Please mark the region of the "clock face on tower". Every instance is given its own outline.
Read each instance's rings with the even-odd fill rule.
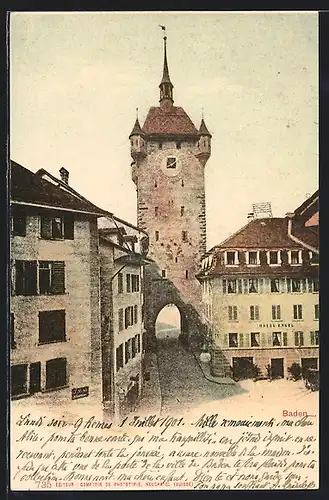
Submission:
[[[163,158],[161,166],[162,170],[164,174],[170,177],[174,177],[178,175],[180,173],[181,169],[181,162],[179,158],[177,156],[168,154]]]

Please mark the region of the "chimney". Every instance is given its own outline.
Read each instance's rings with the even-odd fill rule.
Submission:
[[[69,175],[69,171],[62,167],[59,171],[62,182],[63,182],[68,185]]]

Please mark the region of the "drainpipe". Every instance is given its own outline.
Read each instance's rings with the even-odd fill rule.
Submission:
[[[313,252],[317,254],[319,254],[319,250],[304,242],[293,235],[292,234],[292,220],[290,217],[288,220],[288,237],[294,241],[295,242],[303,246]]]

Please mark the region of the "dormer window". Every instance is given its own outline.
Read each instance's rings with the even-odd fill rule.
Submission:
[[[281,252],[279,251],[268,251],[267,254],[267,263],[271,266],[276,266],[281,264]]]
[[[233,265],[237,265],[239,264],[238,257],[238,252],[236,251],[227,251],[224,253],[224,257],[225,265],[231,266]]]
[[[318,265],[319,263],[319,254],[318,254],[314,252],[310,251],[309,254],[310,264],[313,265]]]
[[[167,168],[174,169],[176,168],[176,157],[168,157],[167,160]]]
[[[300,250],[296,250],[292,251],[288,251],[288,263],[292,265],[301,265],[302,263],[302,251]]]
[[[247,265],[251,265],[255,266],[260,264],[259,251],[250,251],[246,252],[246,259]]]

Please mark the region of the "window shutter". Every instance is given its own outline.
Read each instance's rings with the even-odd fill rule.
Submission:
[[[239,335],[239,347],[244,347],[244,335],[245,334],[241,333]]]
[[[258,320],[259,320],[259,306],[257,306],[259,305],[255,306],[255,318],[253,319]]]
[[[243,286],[242,280],[240,279],[238,279],[238,293],[241,294],[242,294]]]
[[[127,308],[129,307],[125,308],[125,329],[127,329],[129,325],[129,308]]]
[[[286,280],[287,293],[291,293],[291,280],[292,279],[288,278]]]
[[[273,343],[272,333],[268,333],[267,338],[267,342],[270,347],[271,345],[272,347]]]
[[[279,319],[280,321],[281,317],[281,307],[279,304],[277,307],[277,319]]]
[[[310,343],[311,345],[315,345],[315,333],[316,332],[312,331],[310,333]]]
[[[285,293],[286,291],[286,280],[285,278],[281,278],[280,281],[280,291],[281,293]]]
[[[287,332],[283,332],[283,346],[287,346]]]
[[[232,306],[228,306],[228,318],[231,322],[232,318]]]
[[[245,333],[244,336],[244,345],[245,347],[249,347],[250,345],[250,335],[249,333]]]
[[[64,216],[64,239],[74,240],[74,219],[73,215],[69,214],[68,214]]]
[[[304,344],[304,332],[300,332],[300,343],[302,347]]]
[[[307,292],[307,283],[306,279],[302,279],[301,282],[302,292],[305,293]]]
[[[276,319],[276,306],[274,305],[272,305],[272,319]]]
[[[262,332],[260,338],[260,342],[261,342],[260,346],[263,347],[267,346],[266,336],[265,332]]]
[[[24,261],[24,268],[25,266],[24,275],[24,289],[23,294],[26,295],[37,295],[37,261]]]
[[[15,285],[14,287],[16,296],[17,295],[22,295],[24,292],[24,263],[25,262],[16,260],[15,263]]]
[[[264,281],[261,277],[258,281],[259,281],[259,293],[261,293],[262,294],[264,290]]]
[[[65,262],[61,261],[53,261],[51,267],[51,293],[56,295],[59,294],[64,294],[65,292]]]
[[[299,341],[299,333],[297,332],[296,331],[294,335],[295,339],[294,340],[295,346],[298,346],[299,344],[298,339]]]
[[[226,294],[227,292],[227,280],[225,279],[223,279],[223,294]]]
[[[235,320],[238,320],[238,311],[237,306],[234,306],[233,309],[233,316]]]
[[[134,323],[134,307],[132,306],[130,306],[130,325],[133,325]]]
[[[244,292],[245,294],[248,293],[248,281],[249,280],[245,279],[243,281]]]
[[[41,237],[45,239],[51,239],[52,235],[52,220],[50,217],[46,216],[41,216]]]

